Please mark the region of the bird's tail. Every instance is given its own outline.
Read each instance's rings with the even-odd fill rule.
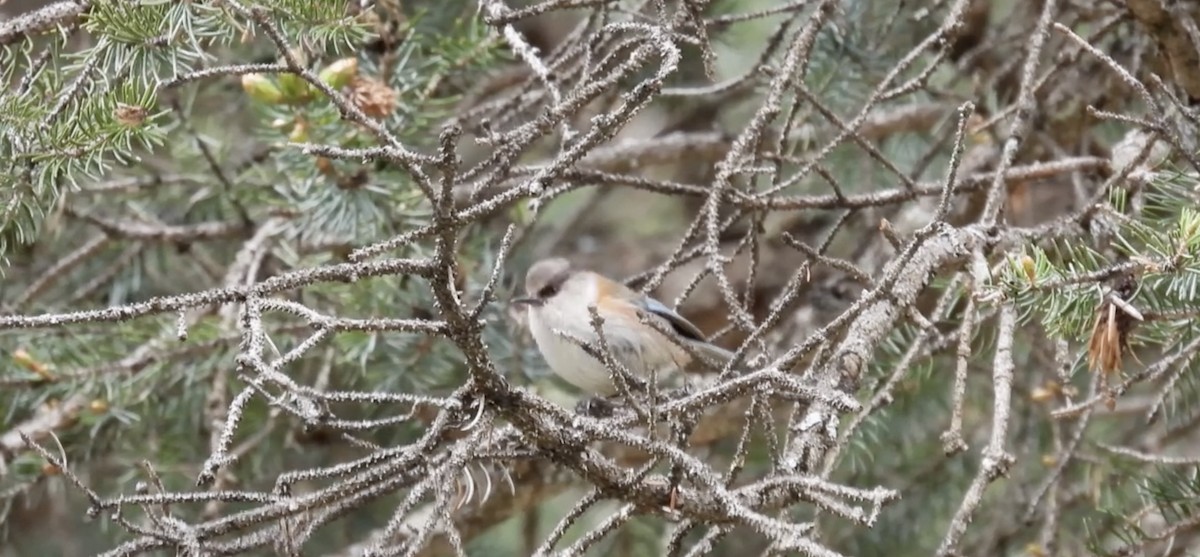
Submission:
[[[703,360],[707,360],[702,362],[694,362],[691,367],[697,368],[697,371],[717,371],[723,369],[730,360],[733,359],[734,353],[723,348],[707,342],[688,341],[688,347]],[[744,361],[735,366],[735,369],[746,370],[746,365]]]

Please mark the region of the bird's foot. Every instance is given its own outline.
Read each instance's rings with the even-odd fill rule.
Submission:
[[[582,399],[575,405],[575,412],[581,414],[596,418],[607,418],[613,416],[615,409],[614,403],[604,397],[591,396]]]
[[[695,386],[689,383],[684,383],[684,384],[676,388],[669,390],[665,393],[660,393],[660,398],[665,399],[659,402],[667,402],[684,398],[694,394],[699,391]]]

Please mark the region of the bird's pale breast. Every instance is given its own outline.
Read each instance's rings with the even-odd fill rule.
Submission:
[[[556,329],[598,346],[595,333],[590,324],[590,316],[585,304],[571,304],[557,301],[529,311],[529,322],[532,334],[550,368],[563,379],[585,391],[596,394],[611,395],[617,392],[607,368],[601,361],[591,356],[572,340],[555,333]],[[687,354],[659,333],[636,319],[627,317],[624,313],[607,311],[603,307],[599,310],[604,321],[603,328],[608,347],[615,359],[623,364],[629,372],[638,377],[647,377],[651,368],[663,373],[687,361]]]
[[[601,362],[592,357],[574,342],[555,333],[555,328],[577,335],[583,341],[595,336],[552,325],[546,321],[558,321],[547,315],[543,315],[543,311],[530,311],[529,318],[530,327],[533,337],[551,370],[568,382],[587,392],[604,395],[610,395],[616,392],[607,369]]]

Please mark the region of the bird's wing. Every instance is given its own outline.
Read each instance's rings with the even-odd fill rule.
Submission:
[[[640,309],[666,321],[692,348],[697,351],[706,358],[710,359],[717,364],[717,368],[712,368],[708,362],[693,360],[690,365],[699,365],[703,369],[718,369],[733,357],[733,353],[706,341],[702,331],[696,326],[660,302],[652,298],[643,296],[637,304]]]
[[[704,334],[699,328],[662,303],[654,299],[647,296],[642,296],[636,303],[640,309],[665,319],[672,328],[683,337],[700,342],[705,342]]]

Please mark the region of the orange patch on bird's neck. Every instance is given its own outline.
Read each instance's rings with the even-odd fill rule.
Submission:
[[[619,295],[615,282],[604,280],[597,275],[589,274],[587,276],[590,281],[591,293],[593,300],[600,300]]]
[[[596,304],[603,309],[605,313],[616,313],[630,318],[637,319],[637,309],[630,298],[630,291],[621,284],[594,274],[589,276],[591,283],[591,291]]]

